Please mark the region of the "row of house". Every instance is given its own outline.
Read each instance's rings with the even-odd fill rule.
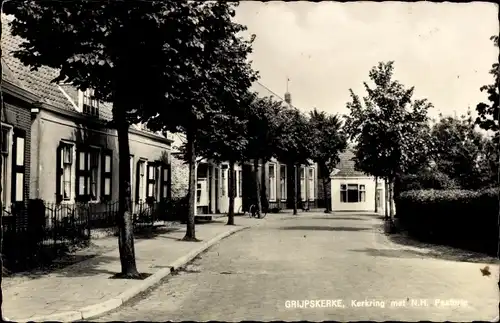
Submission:
[[[3,216],[12,215],[12,206],[24,204],[33,199],[41,199],[47,204],[72,204],[79,202],[93,204],[97,210],[118,199],[119,182],[117,165],[119,160],[117,133],[107,125],[112,118],[112,105],[94,100],[92,90],[82,92],[67,84],[56,84],[51,82],[58,74],[57,70],[41,66],[37,71],[32,71],[13,56],[13,51],[18,49],[22,39],[11,34],[7,23],[2,23],[2,87],[4,98],[4,109],[1,109],[1,130],[4,138],[1,152],[2,164],[2,194]],[[170,196],[170,155],[172,139],[162,134],[149,131],[141,125],[135,125],[130,128],[129,136],[132,188],[133,198],[136,204],[149,198],[156,200]],[[3,16],[5,22],[13,18]]]
[[[376,203],[378,211],[383,213],[385,190],[382,180],[376,186],[374,178],[356,170],[353,159],[354,154],[351,148],[340,155],[340,162],[336,169],[330,175],[331,181],[325,192],[322,181],[323,175],[317,165],[312,162],[297,168],[293,165],[288,165],[274,158],[264,164],[260,163],[258,171],[263,190],[262,194],[268,200],[270,208],[293,209],[293,186],[295,182],[299,208],[324,208],[328,202],[333,211],[374,211]],[[197,214],[201,216],[220,213],[227,213],[229,206],[229,163],[218,163],[208,160],[202,160],[197,167],[196,199],[197,209]],[[252,162],[235,165],[235,211],[248,210],[249,206],[255,202],[255,185],[252,173]],[[173,196],[182,197],[186,195],[188,186],[187,178],[188,170],[186,165],[181,161],[179,148],[184,142],[184,136],[175,135],[172,153],[172,173],[173,179]],[[291,93],[285,93],[285,100],[257,81],[253,86],[253,90],[262,96],[273,97],[287,105],[291,106]]]
[[[2,168],[2,195],[3,215],[8,216],[12,213],[10,205],[25,204],[28,200],[37,199],[58,205],[81,203],[88,203],[99,209],[118,199],[119,182],[117,165],[119,160],[116,130],[110,129],[108,124],[112,117],[111,105],[94,99],[92,90],[82,92],[67,84],[58,84],[50,82],[59,74],[57,70],[45,67],[32,71],[13,56],[12,52],[18,49],[22,39],[11,35],[7,23],[2,25],[2,60],[4,104],[1,117],[1,129],[4,140],[1,148]],[[324,207],[326,203],[332,203],[333,210],[373,210],[375,195],[373,178],[354,172],[348,152],[343,157],[344,162],[339,165],[339,172],[333,176],[331,187],[331,199],[325,198],[321,184],[319,171],[315,164],[296,168],[273,159],[260,167],[260,175],[266,189],[265,193],[271,205],[286,208],[291,208],[293,179],[296,175],[299,200],[309,207]],[[130,128],[130,172],[134,205],[151,200],[185,196],[187,192],[187,167],[180,159],[174,145],[181,138],[168,134],[151,132],[141,125],[135,125]],[[226,213],[228,209],[229,165],[205,160],[197,165],[196,201],[198,214]],[[251,164],[236,165],[236,210],[243,208],[253,194]]]

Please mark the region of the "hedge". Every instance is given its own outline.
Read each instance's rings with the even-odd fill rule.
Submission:
[[[454,180],[444,173],[434,170],[427,170],[421,172],[417,174],[411,174],[402,176],[399,180],[397,184],[400,191],[420,190],[435,189],[456,189],[461,186]]]
[[[419,238],[435,242],[447,244],[493,255],[497,254],[498,238],[499,194],[499,188],[492,188],[480,191],[456,190],[416,190],[401,192],[395,200],[398,219],[402,226],[412,235]]]

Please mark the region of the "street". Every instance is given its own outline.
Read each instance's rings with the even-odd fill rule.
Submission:
[[[394,245],[380,230],[381,221],[376,215],[346,213],[328,215],[310,212],[294,216],[290,214],[268,215],[263,225],[241,232],[222,241],[203,254],[180,272],[166,279],[156,288],[97,320],[102,321],[182,321],[186,320],[201,321],[215,320],[224,321],[254,320],[258,321],[281,320],[308,320],[312,321],[339,320],[463,321],[481,320],[490,321],[498,315],[498,266],[490,265],[492,274],[484,277],[480,270],[484,264],[435,259],[408,247]]]

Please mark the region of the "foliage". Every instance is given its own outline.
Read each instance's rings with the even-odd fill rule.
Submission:
[[[233,22],[235,4],[224,2],[190,2],[187,6],[188,35],[192,38],[181,38],[184,48],[178,50],[175,56],[180,58],[169,58],[175,61],[174,70],[167,72],[165,81],[169,80],[169,74],[173,74],[178,77],[166,87],[165,104],[158,106],[151,110],[144,110],[141,116],[152,130],[166,130],[174,132],[192,133],[196,139],[205,133],[203,127],[214,118],[220,118],[226,114],[231,114],[231,109],[238,105],[258,75],[252,69],[246,56],[252,52],[251,45],[252,41],[248,41],[239,36],[247,27]],[[174,108],[176,113],[171,113]]]
[[[393,80],[393,61],[379,64],[370,70],[369,76],[375,85],[373,88],[364,83],[368,95],[363,97],[363,101],[350,89],[352,101],[347,104],[350,114],[345,117],[345,130],[351,140],[356,143],[356,155],[355,159],[357,168],[369,174],[382,178],[392,179],[427,162],[426,158],[429,148],[427,144],[428,140],[428,125],[427,111],[432,105],[425,100],[411,100],[413,93],[413,88],[407,89],[399,82]]]
[[[276,149],[281,139],[285,134],[285,125],[284,112],[286,108],[281,102],[276,100],[271,97],[265,97],[261,98],[253,94],[253,99],[246,111],[245,119],[248,120],[247,127],[248,132],[247,135],[248,144],[244,154],[247,159],[260,159],[267,161],[276,156]]]
[[[408,231],[412,235],[419,238],[469,249],[496,255],[498,236],[498,215],[499,211],[498,196],[498,187],[480,191],[456,190],[420,190],[403,192],[396,200],[398,215],[402,224]]]
[[[347,139],[345,135],[342,131],[342,126],[340,118],[336,115],[329,115],[324,112],[320,112],[315,109],[310,113],[310,122],[312,135],[310,136],[312,151],[312,160],[318,164],[322,176],[328,180],[330,179],[330,175],[333,171],[340,161],[340,155],[347,147]]]
[[[489,85],[485,85],[480,88],[481,91],[487,91],[489,103],[480,102],[476,107],[476,111],[478,112],[478,116],[475,122],[483,129],[495,132],[497,136],[500,129],[499,120],[500,116],[499,99],[499,65],[497,61],[492,66],[490,73],[494,78],[494,82]],[[490,39],[493,41],[495,46],[498,47],[498,36],[492,36]]]
[[[436,169],[425,169],[427,170],[422,170],[415,174],[406,174],[402,176],[398,179],[398,191],[403,192],[403,191],[433,189],[438,190],[458,189],[460,186],[456,181],[445,174]]]
[[[432,158],[435,163],[438,170],[456,180],[464,189],[476,189],[482,187],[484,184],[483,176],[491,177],[491,174],[483,174],[488,170],[482,164],[488,162],[485,156],[485,150],[487,141],[482,134],[475,130],[475,124],[472,119],[470,110],[467,115],[464,115],[459,118],[441,116],[440,121],[434,125],[431,132],[433,145],[432,154]]]
[[[291,107],[284,109],[281,113],[282,120],[280,134],[276,143],[275,151],[278,159],[288,164],[298,165],[300,164],[309,165],[312,154],[311,139],[313,134],[311,126],[306,115],[302,113],[296,108]]]

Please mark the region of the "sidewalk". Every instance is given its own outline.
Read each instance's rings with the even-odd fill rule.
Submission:
[[[227,218],[223,217],[209,223],[197,224],[196,229],[196,236],[203,242],[190,242],[178,241],[185,236],[185,226],[178,228],[171,228],[153,238],[139,239],[135,240],[136,261],[139,272],[151,274],[146,280],[135,280],[109,279],[113,275],[120,272],[120,263],[116,237],[115,240],[116,246],[114,250],[59,270],[36,279],[25,281],[18,284],[9,284],[3,286],[3,314],[11,321],[21,322],[32,321],[73,321],[90,318],[116,308],[126,301],[155,284],[170,274],[171,270],[181,267],[207,248],[233,233],[264,222],[240,216],[235,219],[236,226],[225,226]]]

